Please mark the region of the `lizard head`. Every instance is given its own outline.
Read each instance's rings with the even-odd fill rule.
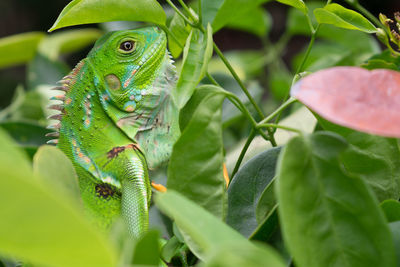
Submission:
[[[140,104],[143,97],[146,93],[145,89],[156,79],[166,53],[166,36],[164,32],[156,27],[148,27],[140,29],[110,32],[98,40],[89,55],[90,61],[96,72],[95,85],[101,90],[100,95],[102,100],[115,106],[119,109],[126,112],[133,112]],[[105,86],[97,86],[101,81]]]

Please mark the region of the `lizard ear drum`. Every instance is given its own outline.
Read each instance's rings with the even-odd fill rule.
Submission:
[[[121,83],[118,77],[114,74],[110,74],[106,76],[105,75],[105,80],[108,86],[111,90],[117,90],[121,88]]]

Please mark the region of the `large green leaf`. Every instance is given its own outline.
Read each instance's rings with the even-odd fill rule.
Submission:
[[[19,64],[24,63],[31,60],[34,56],[36,52],[39,43],[45,35],[44,33],[40,32],[29,32],[10,36],[6,37],[0,39],[0,68]]]
[[[400,221],[395,221],[397,222],[393,222],[389,223],[389,225],[392,235],[394,242],[396,254],[397,260],[397,266],[399,266],[400,262]]]
[[[263,8],[258,6],[249,10],[244,15],[243,13],[241,19],[232,20],[227,23],[226,27],[246,31],[252,33],[261,37],[265,36],[270,29],[272,25],[272,21],[270,16],[268,12]]]
[[[381,208],[385,214],[387,221],[390,222],[400,221],[400,204],[398,200],[389,199],[384,201],[380,204]]]
[[[343,28],[362,31],[368,33],[373,33],[377,31],[374,25],[367,19],[357,12],[346,8],[338,4],[329,4],[322,8],[318,8],[314,10],[314,14],[316,18],[319,23],[330,24]]]
[[[159,231],[151,230],[141,237],[138,241],[135,246],[135,250],[133,255],[132,264],[143,265],[148,265],[159,266],[160,260],[160,256],[159,235]]]
[[[167,193],[157,194],[155,198],[156,204],[161,210],[174,220],[179,228],[184,234],[185,241],[195,255],[207,263],[209,257],[212,261],[215,256],[213,256],[217,250],[222,250],[228,246],[234,245],[243,249],[245,253],[256,254],[260,257],[259,249],[253,244],[220,220],[199,206],[170,189]],[[267,264],[263,266],[284,266],[280,258],[275,252],[270,249],[262,248],[263,252],[263,262]],[[228,256],[226,251],[223,256]],[[230,253],[234,254],[234,250]],[[246,257],[247,261],[250,258]]]
[[[239,244],[230,244],[216,250],[207,262],[198,266],[200,267],[242,267],[246,266],[257,267],[274,267],[283,266],[282,261],[271,257],[266,257],[266,255],[276,253],[269,248],[261,244],[257,244],[257,246],[249,247],[244,247]]]
[[[270,0],[254,0],[250,1],[246,0],[200,0],[201,2],[202,21],[204,26],[210,23],[214,32],[218,31],[220,29],[229,23],[237,20],[241,20],[243,16],[256,7]]]
[[[50,35],[41,42],[39,46],[39,51],[42,55],[46,55],[50,60],[56,60],[60,54],[73,52],[83,48],[92,43],[99,38],[102,34],[101,30],[95,29],[75,29],[57,33]]]
[[[200,30],[193,28],[187,40],[184,51],[182,67],[180,72],[178,81],[176,87],[172,92],[172,96],[179,109],[183,108],[192,95],[196,87],[200,81],[206,74],[208,63],[212,55],[213,49],[212,31],[209,25],[208,25],[206,34],[203,34]]]
[[[33,169],[36,176],[44,179],[49,185],[56,186],[62,190],[64,190],[70,194],[73,197],[78,200],[80,199],[80,193],[77,176],[74,168],[71,161],[69,159],[62,151],[55,147],[46,145],[47,146],[41,146],[36,153],[33,159]]]
[[[54,24],[49,31],[50,31],[69,26],[92,23],[97,23],[111,21],[119,21],[123,20],[134,21],[142,21],[149,22],[165,26],[166,16],[160,4],[155,0],[137,0],[133,1],[125,0],[73,0],[62,11]]]
[[[187,119],[187,124],[178,140],[174,145],[168,169],[168,175],[167,188],[174,189],[199,204],[218,217],[224,217],[226,202],[226,187],[223,175],[223,151],[221,117],[221,113],[222,103],[225,97],[226,92],[220,88],[215,86],[201,86],[196,91],[191,100],[181,112],[185,117],[191,114],[189,119]]]
[[[341,136],[327,132],[319,132],[312,135],[293,138],[287,145],[282,152],[279,159],[277,171],[278,178],[276,187],[279,206],[279,214],[284,237],[297,266],[301,267],[324,266],[395,266],[395,255],[391,236],[383,214],[375,198],[362,179],[356,176],[348,174],[341,166],[340,158],[349,146]]]
[[[238,231],[246,237],[249,237],[252,232],[256,229],[258,225],[256,217],[256,208],[259,200],[264,190],[272,180],[275,175],[275,166],[280,150],[280,146],[266,151],[258,155],[247,162],[233,178],[228,189],[228,211],[226,220],[227,224]]]
[[[55,188],[46,186],[38,180],[33,178],[33,173],[26,158],[18,151],[10,138],[0,131],[0,144],[2,148],[0,152],[0,202],[4,204],[0,210],[0,254],[18,258],[35,264],[49,266],[116,266],[116,253],[109,243],[84,217],[75,201]]]
[[[398,199],[400,196],[400,153],[397,141],[396,139],[381,137],[360,132],[337,125],[318,117],[318,121],[324,129],[334,132],[342,136],[351,144],[350,149],[345,152],[341,159],[347,171],[362,177],[373,190],[379,201],[387,199]]]

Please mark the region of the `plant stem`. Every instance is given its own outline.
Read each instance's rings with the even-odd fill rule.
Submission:
[[[321,24],[318,24],[316,28],[312,33],[311,39],[306,51],[306,52],[301,63],[296,72],[296,74],[297,74],[303,71],[304,66],[308,58],[314,43]]]
[[[274,128],[278,128],[286,130],[293,132],[295,132],[301,135],[303,133],[300,130],[290,127],[282,125],[267,123],[263,124],[260,124],[256,127],[259,128],[269,127]]]
[[[249,100],[254,107],[260,118],[264,118],[265,117],[263,113],[256,103],[252,96],[251,96],[249,92],[242,82],[237,74],[231,65],[227,60],[214,41],[213,46],[214,50],[218,55],[221,59],[241,88],[246,95]]]
[[[286,101],[273,112],[265,118],[258,123],[258,125],[261,125],[266,123],[272,119],[285,109],[290,105],[295,102],[297,101],[297,100],[293,98],[290,98]]]
[[[197,26],[191,22],[175,5],[170,1],[172,0],[166,0],[167,3],[173,8],[175,12],[185,20],[185,22],[189,24],[190,26],[195,27]],[[189,15],[191,15],[190,12]]]
[[[232,179],[237,172],[246,153],[251,143],[255,136],[255,129],[253,128],[250,133],[243,148],[242,149],[238,159],[236,162],[234,169],[231,175]]]

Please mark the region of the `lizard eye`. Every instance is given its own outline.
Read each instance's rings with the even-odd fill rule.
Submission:
[[[119,49],[123,51],[124,52],[132,52],[134,50],[135,46],[135,42],[131,40],[127,40],[129,41],[123,41],[120,45]]]

